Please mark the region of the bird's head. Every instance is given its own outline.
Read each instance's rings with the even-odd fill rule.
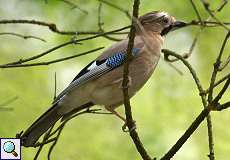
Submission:
[[[145,30],[159,33],[162,36],[166,35],[169,32],[185,26],[186,26],[186,23],[180,21],[176,21],[176,19],[168,14],[169,13],[157,11],[152,11],[154,12],[150,12],[144,15],[139,17],[139,20],[141,24]]]

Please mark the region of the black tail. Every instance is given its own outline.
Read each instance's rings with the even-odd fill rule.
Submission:
[[[22,141],[22,145],[26,147],[33,147],[34,145],[43,134],[52,126],[62,117],[67,117],[83,109],[91,107],[94,104],[92,103],[87,103],[75,109],[64,115],[60,115],[62,114],[58,113],[59,107],[60,106],[54,105],[41,116],[25,131],[21,137],[20,137]]]
[[[26,147],[29,147],[34,146],[34,145],[43,133],[44,133],[53,125],[63,116],[61,115],[59,115],[58,112],[57,113],[59,107],[56,105],[54,105],[35,121],[23,134],[20,138],[22,139],[22,145]]]

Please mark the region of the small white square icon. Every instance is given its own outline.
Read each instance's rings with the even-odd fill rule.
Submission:
[[[0,160],[21,160],[21,146],[20,139],[12,138],[0,138],[1,152],[0,156]]]

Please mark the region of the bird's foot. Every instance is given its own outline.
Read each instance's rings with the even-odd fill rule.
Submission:
[[[132,128],[130,129],[128,128],[127,123],[126,121],[122,127],[123,132],[130,132],[136,129],[136,121],[133,121],[132,126]]]

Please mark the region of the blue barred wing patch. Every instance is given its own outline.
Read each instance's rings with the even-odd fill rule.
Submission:
[[[115,68],[123,64],[125,59],[125,52],[123,51],[119,51],[121,52],[118,52],[112,56],[107,59],[106,62],[107,65],[112,68]],[[139,54],[140,48],[133,48],[132,51],[132,55],[135,57]]]
[[[107,65],[112,68],[115,68],[119,66],[124,62],[125,58],[125,57],[124,53],[120,52],[119,52],[114,55],[108,58],[106,62]]]

